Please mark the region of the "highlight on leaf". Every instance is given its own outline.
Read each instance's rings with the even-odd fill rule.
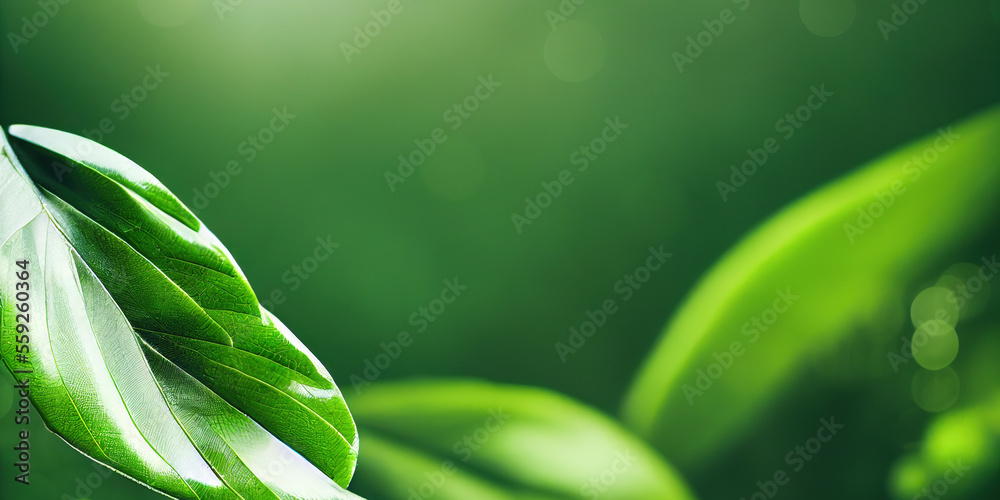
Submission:
[[[358,499],[344,489],[353,475],[358,453],[358,437],[352,416],[329,372],[282,322],[262,307],[229,251],[167,188],[135,163],[92,140],[40,127],[12,126],[13,145],[0,131],[0,242],[0,332],[0,352],[8,370],[31,369],[31,401],[49,429],[85,455],[164,494],[181,499]],[[15,293],[15,275],[30,287],[30,301]],[[16,317],[30,307],[30,322]]]

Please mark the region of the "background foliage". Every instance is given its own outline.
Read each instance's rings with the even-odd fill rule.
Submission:
[[[326,365],[351,401],[353,376],[360,377],[386,344],[407,330],[414,340],[377,378],[379,383],[417,376],[462,376],[550,388],[615,415],[628,386],[668,319],[702,274],[746,233],[790,202],[882,153],[1000,101],[1000,4],[996,0],[928,1],[885,40],[877,24],[893,15],[893,1],[856,2],[853,24],[837,37],[818,36],[831,26],[803,23],[802,9],[822,1],[737,2],[585,2],[572,12],[557,38],[546,15],[559,1],[410,2],[349,62],[342,49],[386,2],[243,2],[219,13],[210,1],[67,2],[27,43],[14,47],[7,38],[42,8],[33,2],[0,3],[0,124],[29,123],[83,134],[110,122],[114,130],[96,139],[141,164],[190,205],[229,248],[262,298],[279,289],[287,299],[272,308]],[[897,459],[920,449],[930,416],[908,400],[910,376],[890,377],[882,348],[845,344],[839,354],[812,361],[813,370],[708,467],[680,470],[695,492],[705,498],[748,496],[829,413],[857,423],[781,490],[784,496],[834,499],[849,491],[867,498],[888,497]],[[95,471],[88,461],[41,431],[34,442],[32,494],[45,499],[73,493],[76,479]],[[674,254],[578,351],[561,360],[554,347],[608,298],[621,298],[614,285],[645,262],[650,245]],[[510,218],[570,164],[573,152],[597,137],[615,116],[629,127],[519,235]],[[906,291],[897,311],[887,311],[902,335],[910,300],[950,265],[994,254],[1000,245],[995,231],[986,231],[956,247],[917,282],[897,284]],[[770,136],[781,146],[738,191],[722,201],[716,184]],[[413,175],[390,191],[384,175],[440,126],[449,137]],[[735,10],[735,20],[681,73],[671,58],[726,7]],[[813,86],[823,86],[835,94],[786,140],[775,123],[807,101]],[[409,321],[456,277],[468,289],[424,330]],[[490,76],[501,85],[455,130],[444,114]],[[241,144],[270,124],[276,107],[295,116],[252,161]],[[340,244],[332,256],[298,283],[285,273],[312,255],[320,238]],[[92,498],[141,498],[152,494],[122,478],[108,477]],[[168,74],[126,115],[121,97],[142,83],[150,67]],[[221,176],[231,160],[243,168],[202,208],[195,195]],[[997,495],[996,479],[971,491],[979,499]],[[989,329],[998,301],[992,296],[978,329]],[[985,377],[983,392],[995,392],[996,377]],[[16,491],[6,478],[0,485],[4,498]],[[816,267],[837,256],[816,254]],[[4,451],[14,436],[0,435]]]

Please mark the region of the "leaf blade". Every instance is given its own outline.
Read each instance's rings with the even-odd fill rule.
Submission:
[[[268,355],[261,371],[284,368],[292,373],[281,380],[300,384],[294,388],[311,396],[310,404],[327,405],[324,410],[340,419],[331,425],[340,441],[316,443],[310,454],[330,455],[317,466],[275,435],[274,420],[261,424],[238,408],[240,402],[253,398],[229,386],[229,401],[218,394],[219,386],[182,360],[168,360],[136,330],[135,323],[169,324],[174,333],[184,333],[185,326],[216,329],[205,341],[232,350],[235,340],[245,346],[262,338],[258,329],[246,334],[246,323],[230,322],[226,331],[202,307],[153,264],[164,252],[148,259],[123,240],[46,188],[34,184],[0,131],[0,204],[6,216],[0,221],[2,271],[0,294],[0,351],[9,370],[18,365],[12,331],[16,321],[12,278],[14,262],[27,257],[32,263],[32,331],[32,352],[32,400],[48,428],[87,456],[162,493],[178,498],[225,499],[257,498],[346,500],[359,498],[341,488],[350,480],[356,459],[357,439],[352,418],[327,371],[285,327],[257,304],[258,320],[271,336],[256,350]],[[136,280],[123,278],[144,263],[142,279],[155,283],[146,289],[168,290],[165,303],[139,299],[123,308],[121,300],[137,293]],[[185,213],[169,203],[168,192],[156,182],[134,183],[126,177],[143,179],[131,166],[112,173],[138,189],[154,189],[151,198],[184,219]],[[199,222],[199,232],[226,260],[232,257]],[[73,171],[68,179],[77,180],[102,167],[89,164]],[[163,320],[181,301],[187,308],[171,322]],[[163,221],[147,199],[135,205]],[[84,206],[87,197],[72,198],[63,186],[51,186]],[[169,226],[174,231],[190,230],[187,223]],[[102,158],[120,162],[120,155],[110,152]],[[282,365],[277,359],[302,367],[297,371]],[[231,260],[232,278],[243,278]],[[248,284],[246,303],[256,303]],[[350,442],[339,431],[345,428],[352,437]],[[30,133],[34,128],[21,126],[17,131]],[[115,216],[113,203],[105,216]],[[90,179],[109,180],[103,174]],[[278,346],[279,352],[264,352]]]
[[[591,482],[612,473],[614,463],[619,465],[614,485],[599,495],[610,500],[647,498],[682,499],[693,498],[681,479],[646,445],[606,417],[567,398],[545,390],[466,380],[430,380],[376,385],[350,401],[365,429],[367,461],[359,471],[359,480],[390,500],[407,500],[411,487],[416,491],[427,478],[424,474],[442,470],[443,461],[450,461],[458,468],[443,486],[435,489],[434,496],[443,500],[471,498],[562,500],[572,498],[590,498]]]
[[[922,170],[915,180],[914,158],[939,143],[936,135],[910,144],[874,161],[870,166],[804,197],[756,229],[725,255],[703,278],[668,323],[661,340],[640,371],[623,403],[622,414],[633,430],[650,439],[676,463],[698,467],[740,432],[749,428],[802,365],[802,361],[831,345],[850,331],[877,324],[880,312],[902,296],[904,285],[918,277],[925,264],[946,252],[952,240],[959,240],[979,229],[996,206],[993,194],[1000,183],[1000,170],[990,167],[1000,160],[1000,108],[995,108],[956,126],[962,137],[941,154],[931,170]],[[746,351],[720,377],[711,377],[703,396],[684,388],[697,388],[698,372],[717,362],[713,354],[729,351],[733,342],[741,342]],[[858,234],[845,224],[855,225],[859,208],[870,208],[878,199],[874,193],[892,191],[895,182],[907,189],[885,208],[878,221]],[[802,297],[772,324],[745,326],[772,306],[779,288]],[[838,258],[817,264],[814,255],[834,255]],[[767,349],[768,339],[771,347],[766,356],[750,349]],[[758,332],[759,346],[752,341],[754,329]]]

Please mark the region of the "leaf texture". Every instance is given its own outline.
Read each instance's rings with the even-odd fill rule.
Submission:
[[[30,378],[32,402],[48,428],[89,457],[168,496],[184,499],[358,499],[345,490],[354,472],[359,442],[352,416],[329,372],[277,318],[260,306],[248,282],[226,248],[171,192],[137,164],[101,145],[74,135],[40,127],[12,126],[13,146],[3,136],[0,168],[0,306],[0,349],[5,363],[18,379]],[[24,281],[30,289],[28,322],[19,317],[16,283]],[[28,279],[20,281],[16,262],[27,260]],[[27,324],[27,343],[16,330],[18,324]],[[30,346],[28,359],[18,357],[22,345]]]

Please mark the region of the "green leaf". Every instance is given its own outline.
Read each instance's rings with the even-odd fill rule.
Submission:
[[[624,418],[640,435],[647,437],[674,462],[686,466],[699,466],[751,426],[767,406],[791,383],[804,365],[852,333],[867,330],[883,335],[895,334],[880,324],[880,318],[904,301],[904,294],[942,255],[982,229],[996,213],[1000,183],[1000,108],[993,109],[954,127],[955,139],[945,129],[892,153],[791,205],[741,241],[704,277],[669,322],[662,339],[643,366],[623,405]]]
[[[972,498],[978,489],[995,478],[1000,470],[1000,393],[995,393],[991,399],[945,413],[935,418],[929,425],[919,450],[905,456],[894,465],[890,484],[895,498],[904,499],[918,498],[937,481],[948,479],[956,483],[950,483],[949,498]]]
[[[5,365],[20,379],[30,379],[32,402],[49,429],[88,456],[167,495],[184,499],[357,499],[345,490],[355,467],[359,439],[350,413],[329,372],[279,320],[260,306],[245,277],[223,245],[175,196],[135,163],[92,141],[56,130],[13,125],[11,135],[22,139],[12,147],[0,131],[3,156],[0,160],[0,348]],[[29,318],[17,318],[21,304],[29,304]],[[27,325],[27,340],[17,333],[18,324]],[[27,261],[27,276],[23,275],[17,261]],[[25,345],[31,349],[27,359],[18,356]]]
[[[961,327],[963,347],[961,356],[954,365],[955,379],[959,381],[958,405],[933,417],[927,425],[919,445],[911,440],[904,456],[896,461],[890,476],[890,491],[900,500],[916,498],[947,474],[949,488],[947,498],[975,498],[984,486],[997,477],[1000,470],[1000,363],[1000,325],[993,324],[981,329]],[[916,367],[918,374],[924,370]],[[960,472],[959,481],[954,481]]]
[[[640,500],[649,499],[678,500],[693,498],[682,481],[649,447],[607,417],[566,398],[544,390],[469,381],[421,381],[376,385],[350,401],[365,436],[365,459],[358,471],[357,484],[376,498],[391,500],[430,498],[441,500],[509,500],[513,499],[556,500],[598,497],[609,500]]]

